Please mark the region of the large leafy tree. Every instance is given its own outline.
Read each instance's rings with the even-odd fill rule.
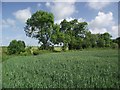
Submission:
[[[97,42],[97,46],[100,47],[110,47],[112,41],[111,38],[112,36],[107,32],[106,32],[102,34],[97,34],[98,39]]]
[[[60,32],[60,26],[57,24],[56,23],[53,27],[53,33],[52,31],[51,41],[55,44],[57,44],[64,41],[64,33]]]
[[[68,44],[70,50],[71,49],[80,49],[82,44],[81,44],[83,40],[83,39],[85,36],[85,34],[87,30],[86,25],[87,27],[87,23],[85,22],[78,22],[78,20],[76,19],[69,21],[69,22],[64,19],[60,24],[61,28],[60,29],[61,32],[63,32],[68,40],[65,40],[69,42],[65,42]]]
[[[30,37],[38,39],[40,41],[37,43],[42,43],[43,49],[48,49],[46,48],[50,45],[51,41],[53,44],[64,43],[65,48],[67,45],[69,48],[70,49],[76,49],[92,47],[110,47],[111,41],[111,35],[109,33],[99,34],[92,34],[90,33],[92,32],[88,31],[87,26],[88,25],[87,22],[80,22],[76,19],[69,21],[68,22],[65,18],[63,21],[61,21],[60,25],[56,24],[54,24],[54,18],[53,14],[48,12],[42,11],[38,11],[32,15],[31,18],[28,19],[26,23],[25,30],[27,36]]]
[[[60,26],[61,25],[55,24],[53,28],[52,37],[51,35],[51,40],[54,44],[63,43],[64,43],[64,46],[67,46],[67,42],[68,44],[70,40],[70,36],[66,33],[67,32],[61,31]]]
[[[32,17],[28,19],[26,23],[25,30],[27,36],[30,37],[38,39],[40,41],[37,43],[42,43],[42,44],[45,50],[49,45],[48,42],[50,41],[51,35],[53,28],[52,30],[54,22],[54,18],[53,14],[48,12],[43,11],[39,10],[41,11],[38,11],[31,16]]]
[[[102,35],[103,39],[104,37],[105,43],[105,47],[110,47],[111,42],[112,42],[111,38],[112,36],[107,32],[103,34]]]

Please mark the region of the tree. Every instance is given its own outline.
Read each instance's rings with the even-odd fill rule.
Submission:
[[[61,31],[60,30],[60,25],[56,24],[55,24],[53,28],[53,32],[51,37],[51,41],[55,44],[62,43],[64,43],[64,47],[67,47],[67,43],[68,44],[70,40],[70,36],[69,35],[64,33]]]
[[[60,32],[60,26],[57,24],[56,23],[53,27],[53,31],[51,37],[51,41],[55,44],[57,44],[64,41],[64,33]]]
[[[100,47],[110,47],[111,45],[112,40],[111,39],[112,36],[107,32],[102,34],[97,34],[97,38],[98,38],[97,42],[97,46]]]
[[[92,34],[90,38],[91,46],[92,48],[97,47],[97,42],[98,38],[96,34]]]
[[[24,52],[25,50],[25,45],[24,41],[20,41],[19,39],[19,41],[15,40],[12,40],[9,45],[7,49],[9,54],[20,54],[20,52]]]
[[[104,37],[105,43],[105,47],[110,47],[110,43],[112,42],[111,38],[112,36],[107,32],[103,34],[102,35],[103,39]]]
[[[117,38],[116,39],[117,44],[118,42],[118,46],[120,49],[120,37],[119,37]]]
[[[51,37],[52,29],[53,31],[54,18],[53,14],[48,12],[43,11],[39,10],[41,11],[38,11],[31,16],[32,17],[28,19],[26,23],[25,30],[27,36],[30,37],[38,39],[40,41],[37,43],[41,43],[41,41],[45,50],[48,46],[48,43]]]
[[[101,38],[100,37],[97,43],[97,46],[100,47],[105,47],[105,40]]]
[[[81,44],[84,37],[87,29],[86,30],[87,23],[85,22],[78,22],[78,20],[76,19],[69,21],[69,22],[64,19],[60,24],[60,28],[61,26],[60,31],[65,34],[66,38],[66,40],[65,40],[69,47],[69,49],[80,49],[82,47]]]
[[[19,52],[24,52],[25,50],[25,46],[26,48],[25,43],[26,42],[18,40],[17,44],[18,42],[18,49],[19,47],[18,52],[21,53]]]

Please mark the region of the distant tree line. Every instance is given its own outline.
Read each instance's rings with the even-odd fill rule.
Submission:
[[[34,38],[40,41],[37,43],[39,43],[43,44],[41,46],[42,49],[46,49],[48,50],[51,46],[56,44],[63,43],[63,51],[67,46],[69,49],[70,50],[75,50],[87,48],[92,48],[101,47],[99,48],[108,47],[117,48],[119,44],[119,48],[120,46],[120,37],[119,37],[116,39],[111,39],[112,36],[107,32],[102,34],[92,34],[87,27],[88,26],[87,22],[80,22],[76,19],[69,21],[68,21],[65,19],[58,24],[54,24],[54,18],[53,14],[48,12],[42,11],[38,11],[35,13],[27,20],[26,25],[24,29],[27,36],[30,37]],[[24,52],[25,48],[25,44],[24,41],[20,41],[14,40],[12,41],[11,41],[8,47],[8,52],[11,54],[17,53]]]
[[[64,45],[64,47],[69,47],[70,50],[75,49],[87,48],[92,47],[92,48],[97,47],[112,47],[110,46],[114,44],[114,46],[117,46],[116,42],[117,41],[113,42],[111,38],[112,36],[107,32],[103,34],[92,34],[87,27],[88,26],[87,22],[78,22],[77,18],[68,22],[65,18],[58,26],[58,24],[54,24],[54,18],[53,14],[48,12],[42,11],[38,11],[35,13],[27,20],[26,25],[24,30],[25,30],[27,36],[30,37],[38,39],[40,41],[37,43],[42,43],[43,50],[44,49],[48,49],[48,48],[51,44],[57,44],[62,42]]]

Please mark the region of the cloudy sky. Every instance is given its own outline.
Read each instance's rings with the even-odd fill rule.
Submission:
[[[100,33],[109,32],[113,37],[111,38],[115,38],[118,37],[118,3],[116,2],[75,2],[75,0],[72,0],[72,2],[2,2],[2,45],[9,45],[9,42],[14,39],[20,40],[24,40],[27,46],[28,45],[38,45],[38,41],[29,37],[26,37],[24,30],[26,20],[31,17],[31,15],[37,11],[38,10],[42,10],[46,11],[51,12],[54,14],[55,18],[55,23],[60,23],[61,20],[66,19],[69,21],[75,18],[79,20],[80,21],[85,21],[89,23],[89,27],[88,25],[89,30],[93,33]]]

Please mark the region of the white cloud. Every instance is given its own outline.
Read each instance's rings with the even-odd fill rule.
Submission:
[[[58,19],[60,20],[55,20],[54,24],[55,23],[56,24],[60,24],[62,20],[63,21],[65,19]]]
[[[87,4],[90,8],[94,9],[99,10],[105,7],[110,4],[110,0],[106,0],[103,2],[100,1],[102,0],[87,0],[92,2],[88,2],[88,4]]]
[[[112,12],[106,13],[102,12],[98,12],[98,15],[92,20],[91,21],[90,23],[89,21],[89,28],[91,32],[95,34],[98,33],[103,33],[107,32],[111,34],[113,37],[114,38],[118,37],[117,36],[118,31],[117,26],[116,24],[115,26],[115,24],[113,16],[113,13]]]
[[[70,17],[68,18],[69,17],[65,18],[68,22],[74,20],[75,18]],[[62,20],[63,21],[65,19],[58,19],[60,20],[56,20],[55,23],[60,24]],[[86,20],[82,18],[80,18],[76,20],[78,20],[78,22],[84,22]]]
[[[2,23],[3,28],[4,27],[8,27],[10,26],[14,27],[15,25],[15,20],[9,18],[5,20],[3,18]]]
[[[95,19],[90,22],[90,26],[97,28],[96,27],[98,28],[99,26],[99,28],[108,26],[114,24],[113,17],[113,13],[112,12],[106,13],[102,12],[98,12],[98,14],[95,18]]]
[[[113,38],[119,37],[118,36],[118,26],[112,26],[112,28],[110,32],[111,35],[112,33]]]
[[[17,18],[15,19],[17,19],[22,22],[26,22],[27,19],[31,17],[31,13],[30,8],[26,8],[26,9],[19,10],[12,14]]]
[[[48,3],[44,4],[48,7],[50,6],[50,2],[46,2]]]
[[[79,17],[78,22],[84,22],[87,21],[83,18],[80,18]]]
[[[74,3],[78,0],[54,0],[54,2],[65,2]]]
[[[56,20],[59,20],[64,18],[69,17],[73,14],[77,12],[76,8],[75,7],[75,1],[77,0],[73,0],[69,2],[57,2],[57,1],[52,3],[48,3],[47,1],[46,6],[51,9],[51,11],[54,15]]]
[[[90,29],[91,33],[95,34],[99,33],[103,34],[103,33],[107,32],[107,29],[105,28],[93,28],[95,29]]]

